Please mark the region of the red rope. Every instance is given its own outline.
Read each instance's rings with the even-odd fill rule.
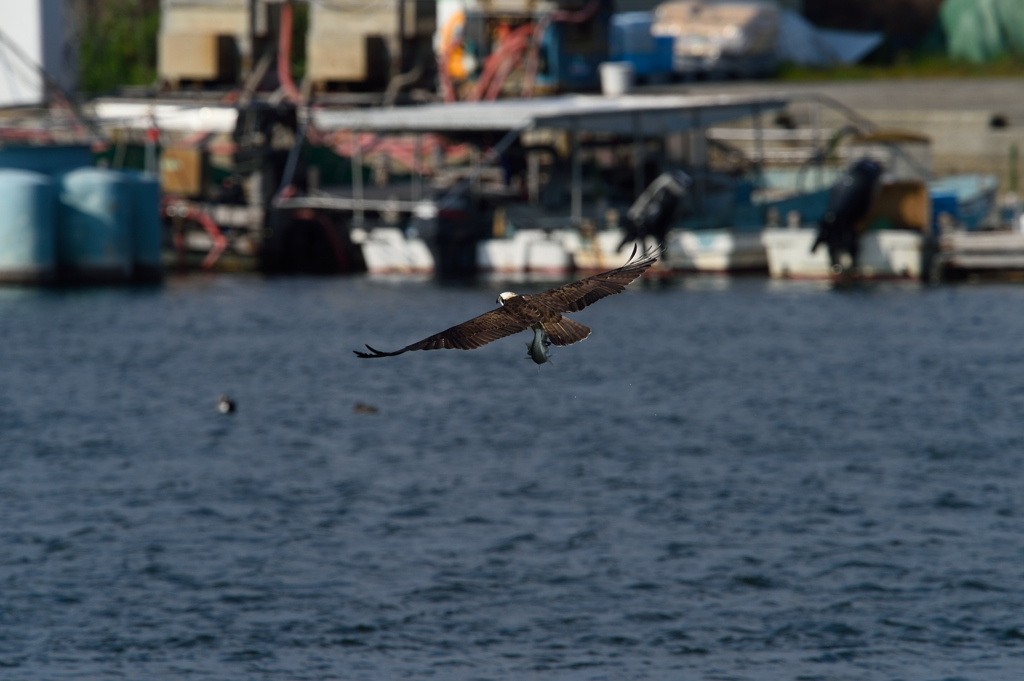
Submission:
[[[214,265],[226,249],[228,244],[227,240],[217,224],[207,213],[187,204],[165,199],[162,208],[164,215],[183,217],[198,223],[207,233],[211,238],[213,243],[210,250],[204,258],[201,264],[202,268],[208,270]],[[180,234],[175,232],[174,242],[179,256],[179,263],[183,260],[185,244]]]

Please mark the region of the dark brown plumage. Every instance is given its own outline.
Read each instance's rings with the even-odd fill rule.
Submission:
[[[381,352],[367,345],[368,352],[353,351],[361,358],[389,357],[416,350],[457,349],[467,350],[475,349],[495,340],[523,331],[539,323],[552,343],[558,346],[570,345],[588,337],[591,331],[588,327],[564,318],[563,313],[577,312],[603,298],[621,292],[655,263],[660,255],[660,249],[652,249],[636,260],[637,248],[635,248],[628,262],[622,267],[579,280],[538,294],[513,296],[504,299],[501,307],[393,352]]]

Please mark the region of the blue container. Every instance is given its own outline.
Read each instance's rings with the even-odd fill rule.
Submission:
[[[160,207],[161,195],[159,178],[153,174],[135,173],[128,173],[128,178],[132,184],[131,193],[132,197],[130,223],[134,277],[138,281],[155,281],[160,279],[162,275],[161,253],[162,249],[162,225],[160,217]]]
[[[586,23],[556,22],[548,27],[541,41],[542,63],[536,78],[537,89],[544,91],[596,90],[600,87],[599,64],[609,60],[608,50],[610,24],[612,13],[612,2],[601,2],[593,16]]]
[[[673,71],[675,38],[671,36],[654,36],[655,43],[653,73],[655,74],[669,76]]]
[[[131,232],[132,196],[132,183],[123,173],[101,168],[82,168],[58,176],[57,239],[57,259],[60,277],[70,282],[114,282],[125,281],[131,277],[133,265]]]
[[[675,40],[671,37],[653,36],[650,31],[654,18],[652,12],[624,12],[612,16],[609,32],[609,60],[614,61],[628,61],[634,64],[636,76],[646,78],[671,75],[672,70],[672,53]]]
[[[13,146],[0,148],[0,168],[28,170],[51,175],[70,171],[82,167],[88,167],[94,165],[93,154],[89,145],[50,145],[46,146]]]
[[[52,182],[48,176],[24,170],[0,169],[0,281],[24,283],[46,283],[55,279],[56,267],[54,212],[54,194]]]
[[[650,12],[627,12],[612,15],[609,37],[609,60],[614,61],[628,61],[634,64],[636,76],[645,76],[651,73],[654,63],[655,43],[650,31],[654,15]]]

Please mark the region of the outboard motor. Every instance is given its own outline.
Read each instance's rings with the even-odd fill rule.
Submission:
[[[822,243],[827,245],[833,270],[838,273],[841,269],[840,257],[843,252],[849,253],[854,268],[858,265],[859,241],[856,225],[867,213],[879,187],[882,168],[877,162],[869,159],[862,159],[849,167],[831,190],[825,214],[819,225],[819,233],[811,250],[813,254]]]
[[[643,243],[648,235],[653,237],[663,246],[666,234],[678,207],[692,182],[688,174],[681,170],[664,172],[654,180],[636,200],[627,212],[626,233],[617,250],[621,251],[624,246],[635,241]]]

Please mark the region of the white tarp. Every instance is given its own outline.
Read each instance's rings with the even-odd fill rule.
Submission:
[[[656,36],[667,36],[675,38],[675,52],[676,56],[716,59],[723,56],[756,56],[770,54],[777,35],[779,12],[777,4],[752,0],[738,0],[726,2],[717,2],[705,0],[674,0],[659,5],[655,10],[651,33]]]
[[[811,24],[798,13],[791,10],[782,10],[780,18],[777,39],[776,53],[779,61],[811,66],[830,66],[840,64],[850,64],[858,62],[882,42],[883,37],[882,33],[867,33],[822,29]]]
[[[879,45],[884,37],[881,33],[864,33],[816,28],[797,12],[779,8],[777,3],[760,0],[734,0],[723,2],[712,0],[676,0],[663,3],[656,8],[651,33],[675,38],[675,55],[709,57],[713,59],[727,55],[765,55],[773,52],[778,61],[813,66],[825,66],[856,63]]]

